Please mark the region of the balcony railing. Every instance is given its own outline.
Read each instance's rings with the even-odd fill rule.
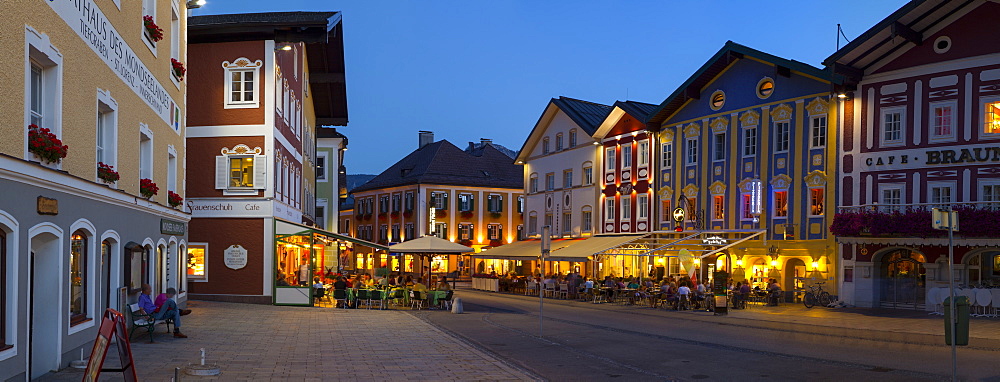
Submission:
[[[947,205],[928,203],[923,204],[894,205],[878,204],[840,207],[834,217],[830,230],[833,235],[840,237],[913,237],[928,238],[947,237],[947,231],[931,228],[931,208],[946,208]],[[959,231],[955,234],[960,237],[971,238],[1000,237],[1000,202],[968,202],[964,203],[950,203],[951,207],[958,212]]]

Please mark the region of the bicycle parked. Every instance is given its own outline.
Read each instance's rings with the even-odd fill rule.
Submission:
[[[807,308],[811,308],[816,305],[829,306],[832,302],[832,296],[827,292],[823,290],[822,285],[826,282],[818,282],[814,285],[809,287],[810,290],[806,292],[803,298],[803,303]]]

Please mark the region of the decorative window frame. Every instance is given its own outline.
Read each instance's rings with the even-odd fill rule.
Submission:
[[[594,184],[593,162],[584,162],[581,168],[581,177],[582,175],[581,184],[584,186],[589,186]],[[587,173],[589,169],[590,175],[588,180]]]
[[[317,159],[317,164],[319,161],[319,159],[322,159],[324,164],[321,171],[317,171],[316,181],[322,183],[326,183],[330,181],[331,176],[329,176],[330,168],[330,164],[329,160],[330,156],[328,151],[320,151],[316,153]],[[323,173],[321,178],[320,173]]]
[[[791,120],[786,120],[776,121],[778,120],[772,122],[772,128],[774,132],[774,143],[773,147],[774,153],[787,153],[790,151],[791,143]],[[786,127],[783,135],[778,126],[782,124]],[[783,142],[785,147],[781,148]]]
[[[618,158],[617,159],[616,147],[612,146],[610,147],[605,147],[604,152],[605,165],[604,167],[607,172],[613,173],[616,169]]]
[[[636,214],[635,214],[637,221],[648,221],[651,215],[650,211],[650,197],[648,193],[640,193],[636,195]],[[640,202],[645,198],[645,203]],[[645,209],[643,208],[643,204],[645,204]]]
[[[984,186],[1000,186],[1000,178],[987,178],[985,179],[978,179],[976,186],[976,194],[977,196],[976,201],[985,202],[1000,202],[1000,198],[995,201],[988,201],[983,199],[983,194],[982,190]],[[1000,197],[1000,195],[997,196]]]
[[[689,137],[685,139],[685,164],[688,166],[694,166],[698,164],[699,147],[698,146],[699,142],[697,137]]]
[[[563,170],[562,175],[562,189],[571,189],[574,185],[573,168]],[[567,184],[567,177],[569,181]]]
[[[618,207],[614,197],[609,197],[605,199],[604,206],[604,213],[606,222],[613,222],[617,216],[615,211]]]
[[[712,93],[708,99],[708,104],[712,111],[717,111],[724,107],[727,100],[726,93],[722,90],[717,90]],[[716,106],[714,101],[716,97],[721,95],[721,103]]]
[[[632,143],[631,142],[620,145],[621,151],[620,157],[621,165],[621,170],[629,170],[633,167],[632,162],[634,158],[634,154],[632,147]]]
[[[535,193],[539,192],[538,181],[539,183],[539,174],[537,173],[531,173],[529,176],[528,189],[528,193]]]
[[[574,129],[570,129],[568,133],[568,137],[567,148],[572,148],[576,146],[578,142],[577,140],[578,136],[577,133],[577,129],[573,128]]]
[[[906,183],[879,183],[877,189],[878,194],[876,196],[881,209],[887,211],[897,211],[901,210],[903,205],[906,204]],[[899,200],[898,204],[891,204],[887,203],[884,197],[884,191],[888,190],[899,190]]]
[[[41,33],[29,26],[25,26],[24,65],[24,120],[23,125],[24,131],[23,138],[24,158],[27,159],[35,157],[28,149],[28,127],[31,123],[31,102],[30,98],[31,78],[31,66],[33,60],[42,68],[43,94],[49,94],[43,101],[44,117],[41,127],[48,128],[57,136],[62,138],[63,82],[64,73],[63,54],[52,44],[48,35]],[[49,164],[39,161],[44,166],[56,169],[62,169],[62,161],[57,163]]]
[[[261,96],[261,81],[260,70],[263,64],[261,60],[252,61],[245,57],[239,57],[231,62],[226,60],[221,64],[224,71],[224,109],[236,109],[259,108]],[[254,75],[253,101],[232,101],[232,73],[237,71],[242,72],[252,72]]]
[[[781,219],[788,219],[788,211],[787,204],[790,200],[790,188],[793,181],[787,174],[778,174],[773,177],[769,183],[771,187],[772,193],[771,191],[770,215],[772,218]],[[786,192],[786,214],[783,216],[777,216],[777,205],[775,196],[777,192]]]
[[[878,129],[876,130],[878,135],[878,141],[881,147],[892,147],[905,146],[907,139],[906,129],[907,123],[907,106],[894,106],[892,107],[884,107],[879,110]],[[885,135],[885,115],[899,113],[900,117],[899,122],[899,140],[886,140]]]
[[[555,137],[555,142],[554,151],[556,152],[561,151],[565,148],[564,144],[563,135],[562,133],[557,133]]]
[[[260,147],[251,148],[244,144],[239,144],[230,149],[224,146],[220,151],[220,155],[216,157],[216,170],[215,189],[223,190],[223,194],[227,196],[232,195],[257,195],[259,190],[266,190],[268,181],[267,176],[267,157],[262,155],[263,151]],[[254,160],[254,182],[253,187],[230,187],[230,159],[236,157],[252,157]],[[288,181],[288,187],[286,187],[284,194],[288,200],[295,202],[295,196],[294,183]],[[285,175],[286,182],[289,178],[295,174],[290,173]],[[222,187],[222,176],[225,175],[225,187]]]
[[[186,250],[188,251],[192,249],[192,247],[203,247],[205,251],[204,262],[204,276],[197,278],[192,278],[192,276],[186,276],[188,282],[209,282],[209,242],[192,242],[187,244]],[[185,275],[187,272],[187,263],[184,267]],[[188,255],[186,252],[183,258],[188,259]]]
[[[928,140],[931,142],[955,142],[957,135],[957,116],[958,109],[957,100],[948,100],[932,102],[928,103],[927,113],[928,113],[927,122]],[[951,115],[950,134],[944,135],[939,135],[935,134],[935,121],[936,123],[935,109],[942,107],[951,107]]]
[[[103,163],[110,166],[117,168],[118,164],[118,123],[119,117],[118,112],[119,106],[116,100],[110,96],[110,91],[98,88],[96,98],[97,114],[101,114],[102,106],[111,110],[105,113],[111,113],[110,129],[105,132],[109,137],[108,147],[104,147],[105,157]],[[96,128],[101,122],[99,115],[95,115],[96,120],[95,129],[95,142],[99,142],[104,139],[97,135]],[[95,178],[97,182],[102,182],[96,176],[96,163],[95,165]],[[95,159],[96,157],[96,143],[95,145]]]
[[[648,168],[650,164],[651,150],[651,140],[647,138],[647,139],[638,140],[636,144],[636,148],[635,153],[637,161],[637,167],[644,168]]]
[[[927,181],[926,195],[928,204],[933,204],[937,203],[933,199],[933,189],[946,187],[950,189],[949,194],[949,204],[953,204],[959,202],[960,197],[957,192],[957,181]]]
[[[662,143],[661,148],[661,156],[660,154],[661,168],[664,169],[672,169],[673,156],[674,152],[673,147],[673,141]]]
[[[158,25],[157,20],[157,9],[156,0],[141,0],[141,13],[139,21],[140,29],[140,38],[151,52],[154,57],[158,57],[157,48],[157,42],[152,41],[150,36],[146,30],[142,17],[148,15],[152,17],[154,22]],[[148,7],[147,5],[152,5]],[[151,3],[153,4],[146,4]]]
[[[766,76],[759,80],[754,89],[755,94],[757,98],[762,100],[770,98],[770,96],[774,94],[775,84],[774,80],[770,77]],[[772,86],[769,94],[763,95],[761,93],[761,86],[766,82],[770,82]]]
[[[632,220],[632,204],[631,195],[622,195],[619,199],[620,206],[619,211],[622,220]]]
[[[550,141],[548,137],[544,137],[542,140],[542,155],[547,155],[552,152],[551,150]]]

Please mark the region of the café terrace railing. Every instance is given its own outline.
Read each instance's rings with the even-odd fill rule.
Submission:
[[[947,231],[934,229],[931,225],[931,209],[948,207],[939,203],[922,203],[901,205],[875,204],[839,207],[830,227],[830,233],[839,237],[908,237],[931,238],[947,237]],[[956,232],[956,236],[971,238],[1000,237],[1000,202],[965,202],[949,204],[958,214],[959,231]]]

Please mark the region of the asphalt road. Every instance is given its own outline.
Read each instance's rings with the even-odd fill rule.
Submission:
[[[828,332],[817,334],[779,328],[752,328],[701,321],[706,312],[668,312],[643,308],[559,302],[544,304],[543,336],[539,337],[538,298],[462,290],[461,294],[466,314],[458,315],[438,311],[413,313],[425,320],[545,379],[557,381],[572,380],[790,380],[817,381],[851,380],[906,381],[951,379],[950,347],[868,340],[838,336]],[[1000,381],[1000,352],[986,349],[959,349],[959,379]],[[740,317],[735,313],[728,316],[737,324]]]

